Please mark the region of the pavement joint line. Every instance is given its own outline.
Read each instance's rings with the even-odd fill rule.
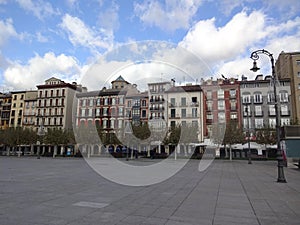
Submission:
[[[167,219],[166,223],[168,223],[169,219],[170,221],[172,217],[180,207],[183,203],[188,197],[195,189],[203,179],[207,176],[208,172],[208,169],[207,171],[206,169],[204,174],[194,186],[185,197],[181,202],[175,209],[168,219]]]
[[[261,225],[261,223],[257,215],[253,205],[248,194],[246,189],[238,173],[236,167],[234,170],[237,177],[246,195],[250,205],[257,221],[259,225]],[[232,166],[235,167],[235,165]],[[248,164],[251,165],[253,164]]]
[[[212,225],[214,225],[216,213],[217,205],[219,197],[220,192],[220,188],[223,175],[224,171],[225,170],[221,169],[221,176],[220,174],[218,189],[217,196],[214,209],[213,217],[212,221]],[[222,169],[224,165],[222,162]]]

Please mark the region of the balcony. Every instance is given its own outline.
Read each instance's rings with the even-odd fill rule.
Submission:
[[[263,112],[261,111],[255,111],[254,115],[257,117],[263,116]]]
[[[271,111],[269,110],[268,112],[269,116],[276,116],[276,115],[275,111]]]
[[[283,116],[290,116],[290,110],[286,111],[280,111],[280,115]]]
[[[190,106],[198,107],[199,106],[199,102],[192,102],[191,101]]]

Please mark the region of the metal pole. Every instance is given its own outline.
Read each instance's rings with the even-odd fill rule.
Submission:
[[[277,145],[277,156],[278,166],[277,164],[278,170],[278,175],[277,182],[284,183],[286,183],[286,179],[285,179],[283,167],[284,167],[283,156],[281,147],[280,142],[280,125],[279,114],[277,97],[276,82],[277,81],[275,71],[274,61],[273,57],[269,57],[271,58],[272,74],[273,79],[274,97],[275,108],[276,122],[276,127]]]
[[[251,53],[251,54],[250,58],[254,60],[253,67],[251,70],[255,72],[260,69],[256,66],[256,60],[260,58],[258,54],[264,54],[268,56],[269,56],[271,62],[272,74],[273,81],[274,97],[275,110],[276,122],[276,128],[277,148],[277,159],[278,175],[277,182],[283,183],[287,182],[285,178],[284,173],[283,166],[284,168],[282,149],[281,150],[280,139],[280,123],[278,109],[277,94],[276,87],[276,83],[277,79],[276,76],[274,63],[274,59],[272,54],[266,50],[262,49],[263,50],[257,50]]]

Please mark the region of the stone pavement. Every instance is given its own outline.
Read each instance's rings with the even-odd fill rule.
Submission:
[[[178,225],[207,224],[216,225],[239,225],[243,224],[256,225],[300,225],[300,170],[293,168],[285,168],[285,175],[288,183],[276,183],[277,169],[275,161],[253,161],[253,165],[248,165],[246,161],[231,161],[215,160],[209,168],[203,172],[198,171],[198,160],[192,160],[176,175],[161,183],[142,187],[130,187],[113,183],[103,178],[93,171],[83,159],[65,158],[43,158],[39,159],[33,158],[0,157],[0,225],[88,225],[109,224]],[[146,160],[139,159],[139,163],[150,163]]]

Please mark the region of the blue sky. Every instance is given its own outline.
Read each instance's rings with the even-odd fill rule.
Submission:
[[[120,54],[116,59],[109,59],[108,55],[130,42],[130,51],[136,42],[139,50],[148,45],[144,41],[170,42],[173,47],[172,52],[167,48],[155,48],[158,52],[151,51],[152,59],[157,59],[171,63],[183,69],[189,62],[189,56],[183,58],[179,49],[183,48],[195,55],[209,68],[209,72],[200,72],[200,68],[196,66],[189,70],[194,78],[219,77],[221,73],[228,77],[255,76],[249,69],[252,63],[249,57],[253,50],[264,48],[273,53],[276,59],[280,51],[300,51],[300,0],[271,0],[267,1],[247,0],[225,0],[221,1],[207,0],[186,0],[120,1],[92,0],[88,1],[70,0],[47,1],[43,0],[0,0],[0,91],[34,89],[46,79],[54,76],[69,82],[75,80],[84,84],[92,89],[97,87],[96,83],[110,79],[114,71],[123,72],[119,69],[136,60],[136,56],[124,57]],[[101,66],[95,79],[85,79],[89,70],[100,58]],[[133,71],[142,73],[132,77],[143,76],[143,69],[152,70],[151,74],[158,77],[169,72],[147,67],[141,67]],[[268,59],[261,59],[262,73],[269,73]]]

